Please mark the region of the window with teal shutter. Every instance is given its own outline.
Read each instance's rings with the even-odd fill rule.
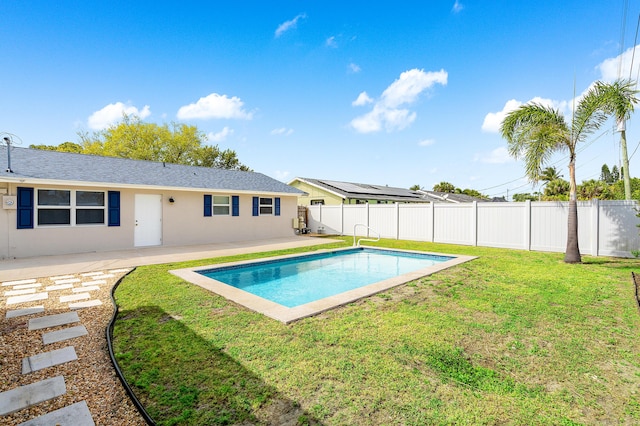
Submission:
[[[232,216],[239,216],[239,196],[232,196]]]
[[[120,226],[120,191],[108,191],[108,226]]]
[[[32,229],[34,226],[34,188],[18,187],[17,190],[17,229]]]
[[[204,217],[208,217],[212,216],[212,195],[209,195],[205,194],[204,197]]]
[[[259,197],[253,197],[252,214],[252,216],[259,216]]]

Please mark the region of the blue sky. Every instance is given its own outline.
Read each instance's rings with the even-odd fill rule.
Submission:
[[[235,150],[241,162],[260,172],[286,182],[297,176],[407,187],[416,184],[428,189],[442,180],[496,197],[530,190],[521,163],[508,157],[505,143],[496,130],[505,111],[535,98],[554,105],[570,116],[571,101],[597,80],[615,80],[623,54],[622,76],[637,78],[640,50],[630,71],[640,0],[562,1],[473,1],[337,2],[331,1],[157,2],[7,1],[0,2],[0,54],[0,132],[13,133],[23,146],[78,141],[78,131],[94,132],[121,118],[123,111],[141,116],[146,122],[195,124],[207,135],[210,143]],[[577,181],[599,177],[601,165],[620,165],[619,136],[609,122],[577,153]],[[640,142],[640,112],[627,123],[630,156]],[[550,163],[568,177],[566,158],[559,154]],[[640,176],[640,152],[631,157],[631,176]]]

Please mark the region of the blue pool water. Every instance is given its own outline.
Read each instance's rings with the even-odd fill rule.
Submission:
[[[197,272],[208,277],[285,306],[291,308],[421,269],[453,259],[452,257],[385,250],[354,248],[354,249],[269,261],[261,261],[256,263],[211,269]]]

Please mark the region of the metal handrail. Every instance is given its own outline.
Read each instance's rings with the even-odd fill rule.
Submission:
[[[376,242],[380,240],[380,234],[376,231],[370,227],[364,224],[355,224],[354,227],[353,234],[354,240],[353,245],[354,247],[358,246],[359,248],[361,241],[365,241]],[[377,235],[377,239],[363,238],[357,240],[356,233],[356,229],[358,226],[362,226],[373,232]]]

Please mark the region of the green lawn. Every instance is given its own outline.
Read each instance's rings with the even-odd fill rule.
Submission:
[[[570,265],[561,262],[564,255],[403,241],[384,240],[376,245],[407,249],[480,256],[475,260],[335,310],[286,325],[248,310],[167,273],[171,269],[310,250],[303,249],[137,268],[122,281],[115,294],[120,310],[114,332],[114,350],[129,383],[158,424],[272,424],[373,425],[490,424],[640,424],[640,318],[630,272],[640,270],[638,260],[584,257],[584,264]]]

